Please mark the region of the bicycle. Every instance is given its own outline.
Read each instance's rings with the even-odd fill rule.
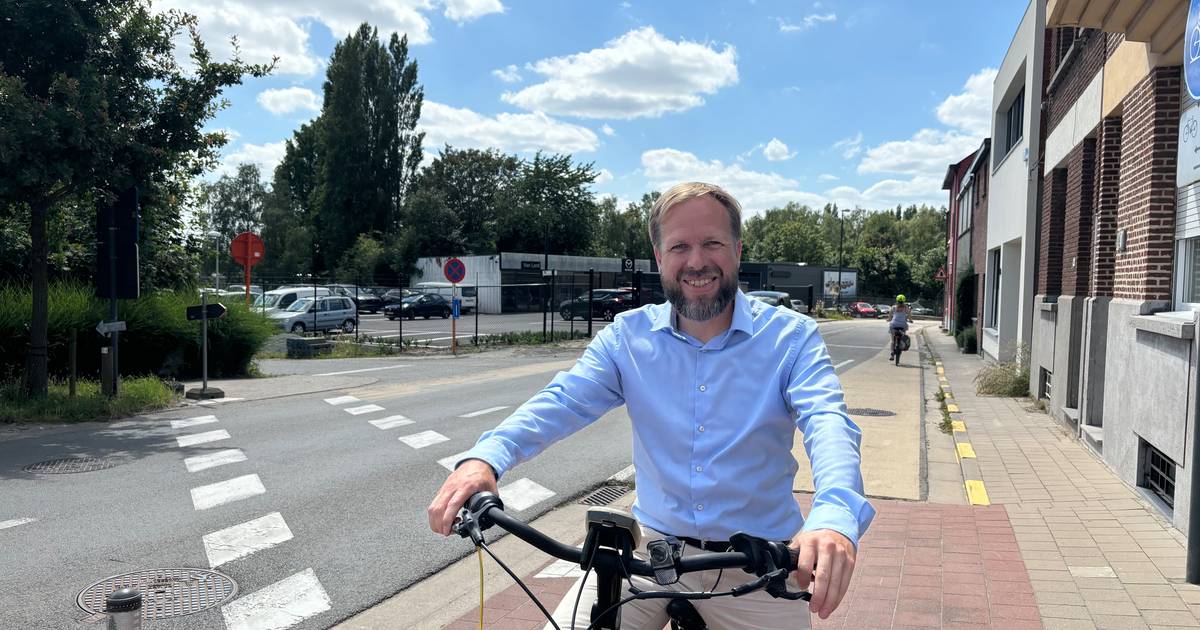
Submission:
[[[682,545],[670,539],[658,540],[648,545],[649,561],[634,557],[633,550],[639,546],[640,528],[633,515],[609,508],[593,508],[588,511],[587,536],[581,548],[560,543],[527,524],[506,514],[501,499],[490,491],[472,495],[461,510],[453,530],[464,538],[470,538],[477,548],[487,552],[526,593],[556,630],[561,630],[551,615],[526,586],[488,547],[482,532],[495,525],[553,557],[579,564],[586,572],[596,571],[597,598],[591,609],[589,630],[620,630],[621,624],[620,607],[636,599],[670,599],[667,609],[673,630],[704,630],[708,627],[690,601],[723,596],[737,597],[762,589],[776,598],[810,601],[812,595],[806,591],[788,591],[787,575],[796,568],[799,553],[782,542],[769,541],[739,532],[730,538],[732,551],[702,553],[681,557]],[[631,595],[621,599],[621,583],[635,575],[646,577],[663,587],[677,582],[679,575],[698,571],[735,568],[757,575],[756,579],[726,591],[649,591],[630,586]]]
[[[891,328],[891,353],[888,360],[894,359],[895,365],[899,366],[900,362],[900,356],[902,352],[908,349],[910,343],[908,335],[900,328]]]

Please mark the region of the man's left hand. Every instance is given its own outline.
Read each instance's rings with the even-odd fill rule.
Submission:
[[[799,551],[798,567],[794,577],[800,588],[809,590],[812,595],[809,605],[811,611],[824,620],[837,609],[848,588],[855,564],[856,550],[852,542],[844,535],[832,530],[801,531],[793,539],[788,546]]]

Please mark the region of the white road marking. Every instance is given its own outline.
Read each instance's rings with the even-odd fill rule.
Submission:
[[[408,365],[395,365],[393,366],[388,366],[368,368],[352,370],[333,372],[316,374],[315,376],[328,376],[349,374],[374,371],[394,369],[408,367]]]
[[[556,578],[569,577],[576,578],[581,577],[585,574],[578,564],[559,559],[545,568],[534,577],[537,578]]]
[[[222,465],[244,461],[248,458],[240,449],[228,449],[208,454],[187,458],[184,461],[188,472],[197,472]]]
[[[849,348],[854,349],[879,350],[884,348],[884,346],[866,346],[856,345],[834,344],[828,344],[827,342],[826,347]]]
[[[402,415],[394,415],[388,417],[369,421],[369,423],[380,429],[385,430],[408,425],[413,424],[414,422]]]
[[[0,521],[0,530],[6,529],[37,521],[39,519],[33,518],[21,518],[19,519],[15,519]]]
[[[441,459],[439,459],[437,463],[449,470],[453,471],[455,466],[468,451],[464,451]]]
[[[501,410],[509,408],[507,406],[497,406],[461,415],[460,418],[471,418]]]
[[[503,501],[506,510],[521,511],[555,495],[554,492],[526,478],[522,478],[500,489],[500,496]]]
[[[231,561],[274,546],[292,539],[293,535],[280,513],[276,512],[253,520],[221,530],[204,535],[203,544],[212,569]]]
[[[173,429],[181,429],[199,425],[218,422],[217,416],[209,415],[191,418],[171,421],[171,425]]]
[[[344,408],[344,411],[355,416],[378,411],[383,411],[385,407],[373,404],[364,405],[356,407]]]
[[[222,613],[228,630],[283,630],[331,608],[331,600],[311,569],[309,568],[239,599],[222,607]]]
[[[191,489],[191,494],[195,510],[202,510],[266,493],[258,474],[250,474],[224,481]]]
[[[391,338],[403,336],[405,337],[412,336],[439,334],[438,331],[426,331],[420,332],[414,332],[399,334],[375,335],[371,335],[372,337],[377,338]]]
[[[325,403],[336,406],[357,402],[361,399],[356,398],[355,396],[342,396],[324,399]]]
[[[850,359],[834,365],[834,367],[835,371],[841,368],[854,362],[856,361],[852,359]]]
[[[449,440],[449,438],[434,431],[425,431],[419,433],[400,437],[399,441],[403,442],[413,448],[418,449]]]
[[[202,433],[185,435],[177,437],[178,446],[185,447],[197,445],[206,443],[230,438],[230,434],[224,430],[215,430]]]
[[[215,405],[223,403],[242,401],[245,398],[237,397],[231,398],[207,399],[198,401],[194,404],[201,405]]]
[[[447,336],[445,337],[439,337],[421,341],[428,341],[430,342],[448,340],[455,338],[451,336]],[[471,338],[475,335],[471,334],[462,334],[456,336],[460,339],[465,338]]]

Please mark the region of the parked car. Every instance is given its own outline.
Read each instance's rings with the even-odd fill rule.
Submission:
[[[849,310],[850,317],[874,318],[878,318],[878,313],[874,307],[870,304],[865,302],[855,302],[850,305]]]
[[[323,296],[318,298],[304,297],[293,302],[285,309],[272,312],[267,316],[284,330],[299,334],[310,331],[341,330],[346,333],[354,333],[357,314],[352,300],[341,296]]]
[[[362,291],[359,295],[356,301],[356,306],[359,312],[377,313],[383,309],[385,305],[384,299],[379,295],[370,291]]]
[[[405,317],[411,320],[419,316],[428,319],[434,315],[445,319],[451,316],[451,303],[442,296],[437,294],[418,294],[403,298],[402,302],[385,306],[383,310],[385,316],[390,320],[394,320],[400,317]]]
[[[915,315],[930,316],[934,315],[934,311],[930,308],[924,306],[917,302],[915,302],[910,304],[912,310],[912,314]]]
[[[665,294],[658,288],[642,286],[640,305],[653,304],[661,304],[667,301]],[[629,292],[634,302],[633,306],[635,307],[639,304],[636,299],[637,294],[632,286],[619,287],[618,290]]]
[[[419,295],[420,293],[414,290],[408,289],[391,289],[383,292],[381,298],[385,307],[389,305],[400,304],[404,298],[414,295]]]
[[[449,302],[457,294],[460,300],[460,311],[465,314],[470,312],[477,306],[477,289],[474,285],[461,283],[456,286],[448,282],[440,282],[430,281],[417,283],[415,288],[419,292],[426,294],[438,294],[442,296]]]
[[[762,290],[752,291],[745,294],[749,297],[773,306],[780,306],[791,310],[800,311],[800,308],[797,307],[797,303],[803,304],[802,300],[793,301],[788,292]]]
[[[285,288],[268,291],[260,296],[253,302],[252,307],[269,311],[280,311],[288,308],[298,300],[302,298],[310,298],[329,296],[330,292],[327,288],[307,286],[307,287]]]
[[[615,289],[596,289],[592,291],[591,318],[601,317],[606,321],[612,321],[617,314],[634,307],[633,290]],[[561,302],[559,306],[560,316],[565,320],[571,320],[577,317],[582,318],[589,318],[588,307],[588,292],[585,292],[575,298]]]
[[[887,317],[891,315],[892,309],[890,305],[886,304],[877,304],[875,306],[876,310],[880,316]]]

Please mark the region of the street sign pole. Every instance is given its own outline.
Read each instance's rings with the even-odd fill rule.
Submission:
[[[456,356],[457,350],[457,334],[458,306],[457,302],[458,298],[458,288],[457,284],[452,284],[452,307],[453,311],[452,324],[452,334],[451,338],[452,346],[452,355]]]
[[[207,348],[208,344],[207,333],[207,292],[202,293],[202,337],[201,341],[202,359],[202,377],[203,379],[202,392],[207,392],[208,388],[207,377]]]
[[[185,395],[189,399],[204,400],[224,397],[224,392],[218,388],[209,387],[207,369],[207,349],[208,345],[207,324],[210,315],[209,310],[210,306],[207,300],[207,292],[203,292],[200,307],[190,306],[187,310],[187,317],[189,321],[200,320],[202,325],[201,346],[202,387],[198,389],[194,388],[187,391]],[[222,303],[211,304],[214,308],[213,317],[218,318],[224,316],[226,309]]]

